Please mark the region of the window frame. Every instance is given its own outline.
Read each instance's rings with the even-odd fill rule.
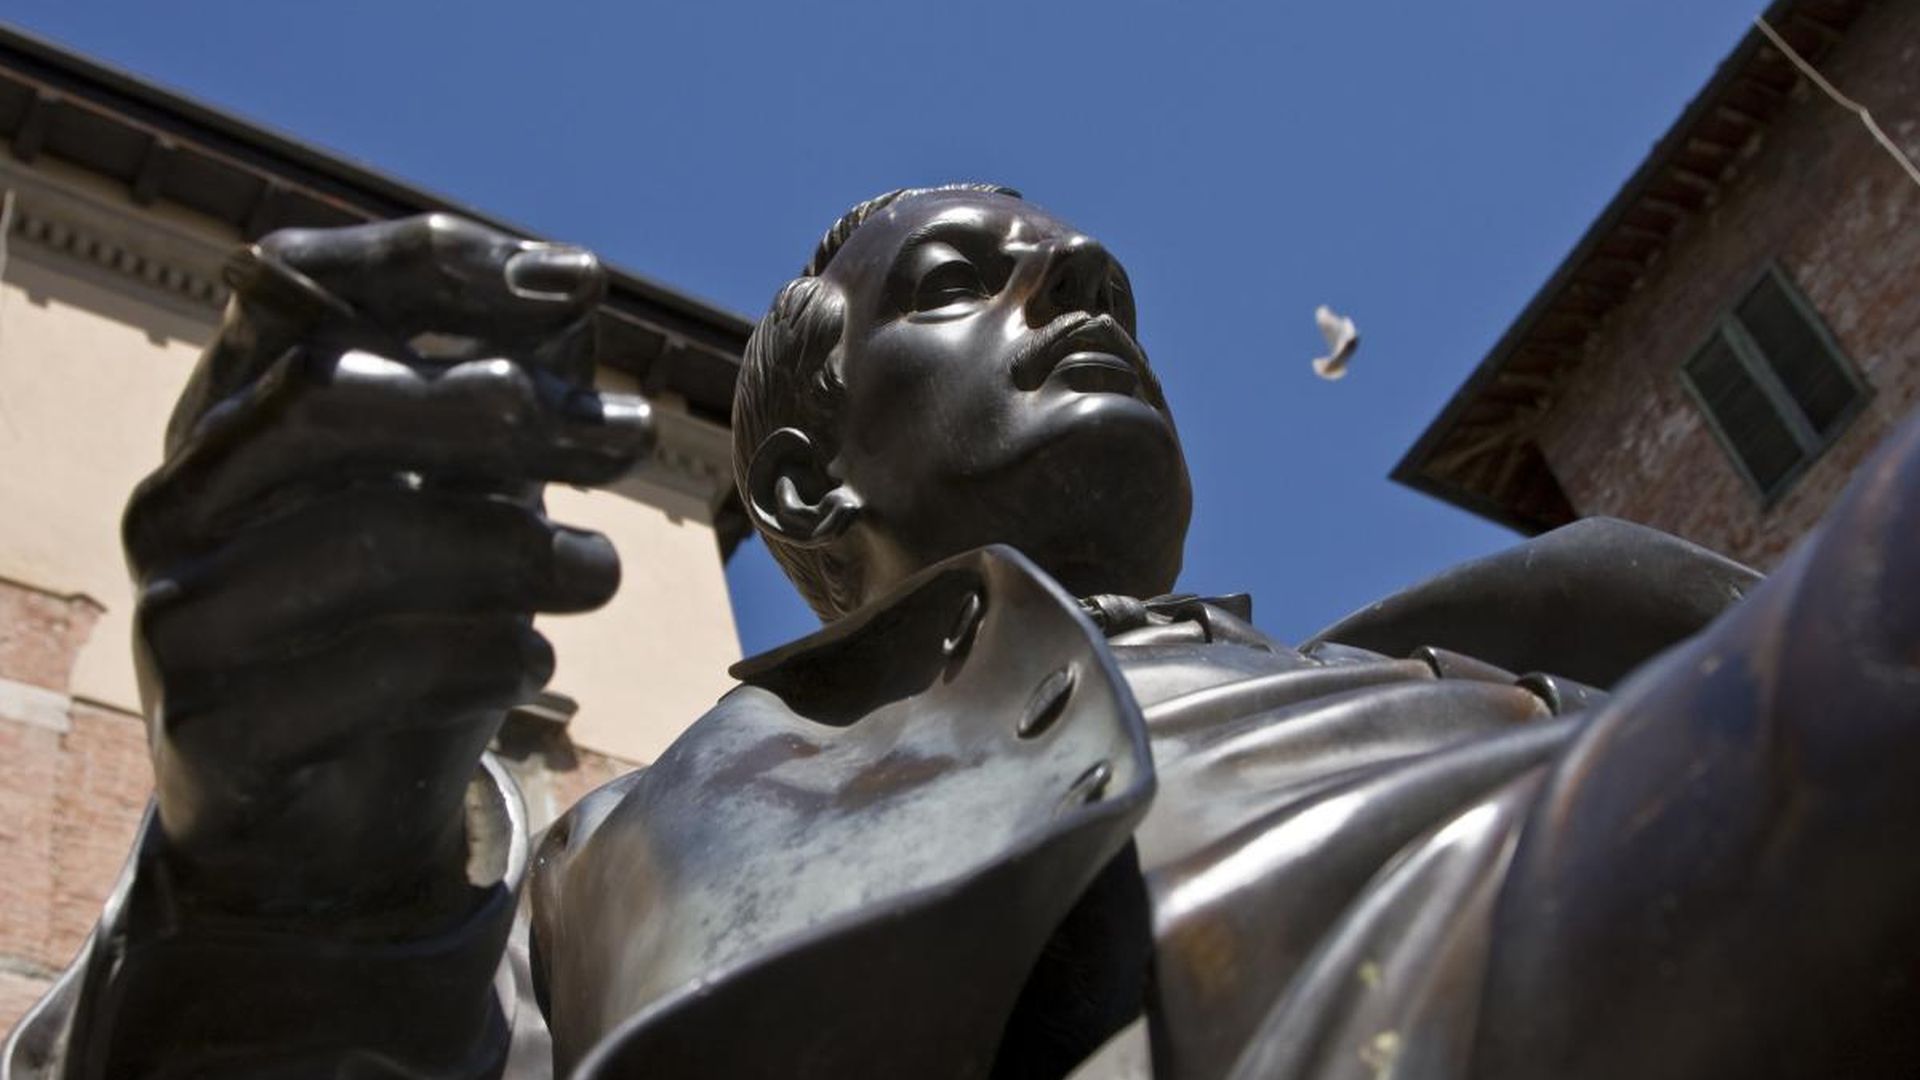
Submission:
[[[1725,455],[1764,510],[1772,508],[1843,435],[1872,398],[1874,390],[1833,335],[1826,322],[1778,261],[1763,266],[1716,315],[1706,336],[1678,367],[1679,380]],[[1805,325],[1809,327],[1854,393],[1832,422],[1826,435],[1814,430],[1809,419],[1737,313],[1741,305],[1771,277]],[[1717,341],[1724,341],[1745,373],[1749,377],[1800,449],[1800,456],[1769,489],[1760,483],[1693,378],[1690,366]]]

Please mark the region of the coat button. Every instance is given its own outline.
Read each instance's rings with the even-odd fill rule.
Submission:
[[[1038,685],[1029,699],[1022,717],[1016,728],[1016,735],[1023,739],[1035,738],[1045,733],[1064,712],[1076,681],[1072,666],[1064,666],[1052,672]]]
[[[1075,780],[1062,800],[1063,809],[1095,802],[1103,796],[1114,775],[1113,768],[1109,762],[1102,760],[1091,766]]]
[[[964,652],[970,644],[978,625],[983,608],[983,601],[979,591],[970,591],[958,611],[950,629],[942,644],[942,650],[945,655],[952,657]]]

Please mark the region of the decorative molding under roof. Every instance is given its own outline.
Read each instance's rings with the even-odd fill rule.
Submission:
[[[220,277],[220,268],[231,244],[218,242],[203,230],[184,227],[159,218],[95,188],[84,175],[64,175],[0,160],[0,190],[11,194],[15,203],[8,239],[15,251],[51,257],[51,262],[114,277],[150,301],[211,324],[217,321],[230,292]]]
[[[718,531],[727,520],[728,505],[737,501],[731,470],[731,436],[728,429],[671,409],[655,409],[655,450],[627,477],[612,486],[612,490],[659,507],[672,514],[713,523]]]
[[[132,251],[52,217],[43,217],[31,209],[16,211],[11,232],[19,239],[126,276],[215,313],[220,312],[229,291],[217,280],[181,268],[176,264]]]

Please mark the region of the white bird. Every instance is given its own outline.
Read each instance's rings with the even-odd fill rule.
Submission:
[[[1324,304],[1317,307],[1315,314],[1316,322],[1331,351],[1328,356],[1313,359],[1313,370],[1322,378],[1331,381],[1344,377],[1349,360],[1359,345],[1359,334],[1352,318],[1338,315]]]

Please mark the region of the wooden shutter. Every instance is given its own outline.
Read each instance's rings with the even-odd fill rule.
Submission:
[[[1686,364],[1685,373],[1722,440],[1762,493],[1772,492],[1787,476],[1802,458],[1802,447],[1759,383],[1754,379],[1723,333],[1718,333]]]
[[[1748,293],[1734,313],[1815,434],[1824,437],[1831,433],[1860,392],[1840,357],[1830,348],[1824,336],[1809,320],[1810,312],[1803,311],[1777,276],[1770,272]]]

